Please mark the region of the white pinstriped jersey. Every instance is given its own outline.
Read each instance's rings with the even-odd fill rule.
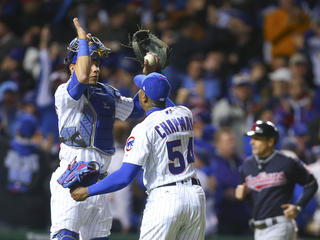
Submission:
[[[58,124],[59,128],[59,133],[63,127],[71,127],[78,123],[81,117],[81,111],[88,102],[87,98],[83,94],[79,100],[74,100],[69,94],[67,90],[68,85],[70,80],[68,82],[59,86],[55,94],[55,103],[57,115],[59,120]],[[79,148],[67,146],[68,145],[61,143],[61,149],[59,155],[61,162],[60,164],[66,166],[77,156],[77,160],[88,161],[93,159],[97,161],[103,165],[102,171],[106,171],[110,162],[105,161],[106,154],[104,154],[92,148]],[[121,96],[119,99],[116,99],[115,114],[115,118],[122,120],[126,120],[131,113],[133,109],[134,104],[132,98],[126,98]]]
[[[60,165],[52,175],[50,183],[51,197],[51,237],[61,229],[66,229],[80,234],[80,240],[86,240],[109,235],[112,223],[112,218],[109,203],[108,195],[95,196],[80,203],[75,202],[71,197],[69,189],[64,188],[56,181],[66,169],[69,163],[75,159],[85,161],[95,160],[102,165],[102,172],[106,172],[111,160],[111,155],[104,154],[103,152],[91,147],[84,148],[68,146],[62,143],[59,155],[60,161]],[[56,110],[59,121],[59,131],[64,127],[71,127],[80,121],[82,109],[89,102],[83,94],[79,100],[75,100],[68,94],[67,87],[70,81],[59,86],[55,94],[55,100]],[[115,98],[115,117],[121,120],[125,120],[132,112],[134,105],[133,100],[125,97]]]
[[[193,126],[192,113],[188,108],[181,106],[176,106],[152,112],[144,121],[134,127],[128,140],[125,149],[125,154],[123,162],[126,162],[142,166],[144,170],[144,183],[148,191],[165,184],[184,180],[196,176],[193,154]]]

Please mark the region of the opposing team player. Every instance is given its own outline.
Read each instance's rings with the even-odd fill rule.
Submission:
[[[236,188],[236,197],[241,200],[248,198],[253,205],[253,218],[250,223],[254,230],[254,236],[255,240],[295,240],[297,235],[296,230],[296,225],[294,220],[300,212],[303,207],[305,207],[317,190],[318,186],[314,176],[309,173],[301,162],[297,159],[290,158],[275,150],[274,148],[278,138],[278,131],[273,122],[257,120],[251,130],[246,133],[251,137],[251,143],[253,155],[244,162],[241,171],[244,183]],[[291,203],[294,187],[296,183],[304,186],[304,191],[302,195],[295,204]]]
[[[113,137],[113,125],[115,117],[122,120],[134,116],[139,116],[139,110],[133,99],[125,98],[121,96],[117,90],[108,85],[98,83],[100,58],[103,58],[108,50],[98,39],[86,33],[80,25],[76,17],[73,21],[79,38],[73,40],[68,47],[69,52],[66,59],[66,63],[69,68],[71,76],[68,82],[59,86],[55,94],[55,102],[59,123],[59,132],[61,143],[60,156],[60,165],[53,174],[50,182],[51,196],[51,239],[83,239],[87,240],[96,239],[108,239],[111,227],[112,219],[108,205],[108,199],[106,195],[92,197],[83,203],[77,203],[70,197],[69,190],[64,188],[58,184],[57,180],[73,160],[77,160],[88,161],[93,159],[102,165],[102,174],[106,173],[111,157],[114,152]],[[142,114],[145,113],[140,107]]]
[[[179,106],[165,108],[165,102],[171,87],[165,76],[157,73],[152,73],[146,76],[137,74],[134,79],[135,84],[140,88],[139,99],[141,107],[145,110],[147,117],[133,129],[125,147],[125,154],[121,168],[101,181],[88,187],[80,187],[71,192],[73,198],[78,201],[82,201],[98,195],[118,190],[126,186],[131,182],[142,167],[144,171],[144,183],[149,194],[143,216],[140,239],[147,240],[195,239],[199,240],[204,239],[205,229],[205,194],[196,176],[193,151],[193,124],[192,113],[187,107]]]

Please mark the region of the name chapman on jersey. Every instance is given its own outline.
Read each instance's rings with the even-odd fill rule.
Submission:
[[[161,138],[165,138],[166,136],[179,131],[192,131],[193,129],[193,125],[192,118],[185,116],[186,117],[181,117],[175,118],[168,120],[162,122],[154,127],[155,131],[158,133]]]

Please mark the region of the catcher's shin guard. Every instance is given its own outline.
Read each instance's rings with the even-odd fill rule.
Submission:
[[[62,229],[58,231],[58,233],[53,236],[52,240],[79,240],[79,234],[74,232],[67,229]]]

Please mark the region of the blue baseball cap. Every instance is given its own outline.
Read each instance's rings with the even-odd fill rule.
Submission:
[[[19,89],[18,84],[11,80],[9,80],[4,82],[0,85],[0,101],[2,101],[5,93],[9,91],[12,92],[18,92]]]
[[[24,113],[19,116],[17,121],[18,121],[17,129],[20,133],[21,137],[26,138],[31,138],[35,133],[37,129],[37,120],[33,115],[26,113]]]
[[[155,101],[165,101],[169,95],[170,93],[171,88],[170,84],[165,76],[161,74],[154,72],[147,75],[142,75],[142,74],[134,76],[134,81],[137,86],[144,91],[146,95],[150,98]]]

